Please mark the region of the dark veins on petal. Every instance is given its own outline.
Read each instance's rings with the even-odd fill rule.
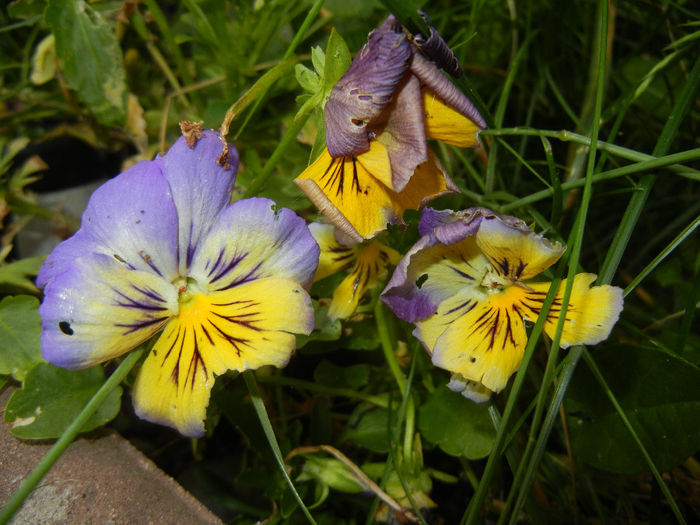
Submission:
[[[335,186],[335,196],[343,196],[345,177],[345,164],[348,158],[342,157],[338,159],[334,159],[321,177],[324,189],[330,194]],[[357,168],[357,157],[349,157],[353,167],[351,189],[355,190],[356,195],[362,192],[359,184],[359,180]],[[367,189],[363,191],[367,195]]]
[[[222,328],[222,321],[223,321],[258,332],[263,330],[255,323],[260,323],[263,319],[261,314],[258,310],[244,311],[259,306],[259,303],[251,300],[241,300],[227,303],[213,303],[212,306],[217,307],[227,307],[236,305],[244,312],[234,315],[224,315],[212,312],[220,320],[208,318],[207,321],[215,331],[233,347],[238,357],[241,356],[243,347],[253,348],[248,338],[234,335]],[[210,335],[203,324],[201,327],[211,341]]]
[[[488,258],[492,265],[498,270],[500,274],[506,277],[517,280],[520,279],[524,271],[528,264],[519,258],[517,266],[511,267],[508,258],[505,257],[501,260],[490,257]]]
[[[170,346],[161,361],[161,369],[164,365],[168,358],[177,346],[177,355],[173,371],[170,378],[178,389],[180,385],[180,380],[179,375],[182,356],[183,351],[188,332],[187,328],[178,327],[178,333]],[[193,338],[193,352],[191,357],[187,369],[185,385],[189,383],[190,391],[194,390],[195,380],[200,366],[206,376],[207,370],[206,365],[202,357],[197,339],[197,331],[194,329]]]
[[[165,305],[166,301],[154,290],[149,287],[143,288],[131,283],[130,288],[138,295],[132,296],[115,288],[112,289],[116,295],[120,297],[114,304],[116,306],[135,309],[143,311],[145,318],[133,323],[115,323],[115,326],[129,329],[123,335],[135,332],[141,329],[148,328],[163,322],[169,318],[168,309]],[[156,314],[156,312],[165,314]]]
[[[208,273],[207,276],[211,278],[209,283],[214,283],[222,278],[235,268],[249,253],[238,254],[234,255],[228,263],[223,263],[223,257],[225,253],[225,248],[222,248],[219,253],[217,258]],[[205,269],[209,268],[209,262],[206,263]],[[218,273],[214,273],[218,271]]]

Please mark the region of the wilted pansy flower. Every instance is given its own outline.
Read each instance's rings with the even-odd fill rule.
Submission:
[[[558,242],[553,243],[531,231],[522,220],[481,208],[472,208],[459,212],[425,209],[419,227],[422,236],[401,261],[381,297],[400,318],[416,324],[414,332],[431,355],[435,365],[453,372],[451,388],[476,401],[482,401],[504,388],[508,379],[521,363],[527,339],[524,320],[536,321],[551,283],[530,280],[559,260],[566,248]],[[596,344],[607,338],[623,307],[622,289],[607,285],[590,287],[597,277],[593,273],[576,274],[561,338],[562,349],[577,344]],[[543,329],[550,337],[554,335],[566,281],[560,284]]]
[[[332,225],[319,223],[311,223],[308,227],[320,247],[319,265],[316,273],[315,280],[319,280],[343,270],[351,270],[334,291],[328,314],[331,319],[344,319],[350,317],[355,311],[361,299],[369,289],[375,287],[381,278],[385,276],[388,264],[396,265],[400,258],[400,254],[391,248],[377,241],[370,241],[363,243],[357,243],[349,239]]]
[[[326,149],[295,181],[324,214],[339,228],[355,240],[369,238],[384,230],[387,223],[401,223],[404,210],[420,208],[429,200],[446,192],[457,191],[455,186],[427,145],[428,137],[461,147],[472,147],[478,144],[477,131],[487,125],[468,99],[439,70],[433,59],[443,64],[447,47],[418,47],[391,14],[380,28],[371,33],[367,44],[360,50],[347,71],[333,88],[324,109]],[[442,41],[434,31],[428,42]],[[431,51],[424,55],[424,49]]]
[[[308,334],[313,328],[313,312],[307,292],[317,265],[319,249],[303,220],[287,209],[275,210],[273,201],[257,198],[228,203],[239,159],[232,145],[222,168],[217,161],[224,145],[216,132],[206,130],[191,148],[181,137],[163,157],[139,163],[95,190],[82,217],[81,229],[51,252],[36,281],[45,292],[40,311],[42,319],[41,351],[48,362],[70,369],[86,368],[127,352],[163,330],[136,377],[133,393],[135,412],[144,419],[174,427],[186,436],[201,436],[214,377],[228,370],[244,371],[266,365],[285,366],[295,347],[295,333]]]

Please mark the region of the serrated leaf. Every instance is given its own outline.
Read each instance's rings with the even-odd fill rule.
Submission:
[[[24,380],[26,373],[37,364],[41,362],[40,338],[41,322],[38,312],[39,301],[34,297],[21,295],[12,297],[6,297],[0,303],[0,374],[10,374],[18,381]]]
[[[47,439],[59,437],[77,416],[106,380],[103,369],[99,366],[77,371],[66,370],[47,363],[40,363],[30,370],[27,374],[22,388],[13,393],[6,407],[4,421],[14,424],[11,431],[15,436],[26,439]],[[117,386],[109,395],[80,431],[87,432],[112,420],[120,411],[122,388]]]
[[[126,119],[127,95],[126,78],[121,49],[118,41],[111,27],[98,12],[93,9],[83,0],[49,0],[45,13],[45,21],[50,26],[55,37],[56,53],[61,63],[63,73],[69,86],[76,91],[94,116],[105,125],[122,125]]]
[[[608,384],[660,472],[670,470],[700,449],[700,370],[695,366],[667,354],[637,346],[610,346],[594,350],[593,356]],[[609,400],[586,366],[582,364],[577,369],[567,393],[566,406],[574,456],[604,470],[628,474],[646,472],[648,468],[639,449]]]
[[[0,266],[0,285],[7,285],[22,288],[29,292],[38,292],[33,280],[30,277],[36,276],[46,257],[44,256],[27,258]]]
[[[443,384],[433,392],[419,410],[419,429],[424,439],[439,446],[445,452],[454,456],[462,456],[468,459],[478,459],[487,456],[491,451],[495,437],[495,431],[488,413],[488,405],[475,403],[450,390]]]
[[[314,380],[319,383],[329,386],[344,388],[360,388],[368,383],[370,372],[370,367],[366,364],[362,364],[347,366],[338,366],[324,359],[319,364],[314,371]]]

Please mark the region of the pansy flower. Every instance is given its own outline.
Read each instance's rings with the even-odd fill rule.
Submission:
[[[435,61],[446,63],[443,56],[449,49],[445,46],[418,46],[393,16],[389,16],[379,29],[375,30],[331,92],[324,109],[326,149],[295,181],[331,222],[356,241],[372,237],[386,228],[387,223],[401,224],[404,210],[421,208],[430,199],[457,189],[427,145],[427,137],[461,147],[478,146],[477,132],[486,126],[484,120],[465,95],[441,73]],[[442,41],[434,31],[427,42]]]
[[[419,227],[422,236],[401,261],[381,297],[400,318],[416,324],[414,332],[431,355],[434,364],[453,373],[451,388],[476,401],[487,400],[492,392],[500,392],[521,363],[527,339],[524,321],[536,321],[551,282],[537,282],[532,279],[556,262],[566,249],[562,244],[551,242],[530,230],[522,220],[481,208],[472,208],[459,212],[425,209]],[[582,273],[575,276],[561,339],[561,348],[579,344],[596,344],[607,338],[623,307],[622,289],[607,285],[591,287],[597,275]],[[558,320],[566,281],[560,284],[544,326],[545,333],[552,337]]]
[[[388,265],[396,265],[401,257],[399,253],[376,240],[357,243],[349,239],[331,224],[311,223],[309,228],[320,248],[319,264],[314,280],[320,280],[341,271],[349,271],[348,275],[343,279],[334,291],[328,313],[330,319],[346,319],[354,313],[366,292],[377,285],[386,275]]]
[[[276,210],[271,200],[256,198],[229,203],[238,162],[235,148],[229,144],[228,156],[217,161],[224,145],[215,131],[203,131],[199,140],[180,138],[164,156],[137,164],[95,190],[83,215],[80,229],[51,253],[40,271],[36,284],[44,290],[44,300],[39,310],[42,318],[41,350],[46,361],[65,368],[81,369],[121,355],[161,332],[134,381],[133,400],[136,413],[144,419],[174,427],[187,437],[203,436],[206,411],[215,377],[229,370],[243,371],[267,365],[284,366],[295,348],[295,333],[308,334],[313,328],[313,311],[306,289],[310,285],[317,265],[319,249],[303,220],[287,209]]]

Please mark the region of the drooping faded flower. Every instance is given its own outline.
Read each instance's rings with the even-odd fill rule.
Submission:
[[[285,366],[295,347],[295,333],[308,334],[313,328],[313,312],[307,292],[317,266],[319,249],[303,220],[287,209],[275,210],[273,201],[258,198],[229,203],[238,161],[235,148],[229,144],[228,162],[222,167],[217,161],[224,145],[215,131],[205,131],[192,148],[181,137],[164,156],[137,164],[97,189],[90,199],[77,234],[57,246],[42,267],[36,283],[43,289],[41,346],[45,360],[67,369],[85,368],[121,355],[162,331],[137,376],[132,397],[137,415],[145,419],[173,427],[186,436],[202,436],[209,397],[216,376],[228,370],[244,371],[266,365]]]
[[[550,282],[534,282],[533,278],[556,262],[566,249],[558,242],[553,243],[531,231],[522,220],[481,208],[472,208],[459,212],[425,209],[419,227],[422,236],[401,261],[381,297],[400,318],[416,324],[414,332],[431,355],[434,364],[453,373],[451,388],[476,401],[487,400],[492,392],[500,392],[521,363],[527,339],[524,321],[536,321],[550,286]],[[562,348],[580,344],[596,344],[607,338],[623,307],[622,289],[607,285],[590,287],[597,277],[593,274],[583,273],[575,276],[561,339]],[[554,335],[566,281],[560,284],[543,329],[550,337]]]
[[[478,146],[477,131],[486,127],[484,120],[468,99],[439,70],[434,60],[445,63],[446,46],[417,46],[391,14],[381,27],[371,33],[368,40],[331,92],[324,110],[327,149],[295,181],[307,195],[336,226],[357,241],[372,237],[385,229],[387,223],[401,223],[405,209],[417,209],[431,199],[457,189],[428,147],[427,137],[461,147]],[[427,42],[443,42],[434,31]]]
[[[328,314],[331,319],[346,319],[354,313],[366,292],[377,285],[380,280],[385,277],[388,265],[396,265],[400,258],[400,254],[391,248],[375,240],[362,243],[357,243],[353,241],[345,242],[344,235],[332,225],[319,223],[310,223],[309,228],[320,248],[319,266],[316,273],[315,280],[319,280],[338,272],[350,270],[348,274],[335,289],[329,309]]]

